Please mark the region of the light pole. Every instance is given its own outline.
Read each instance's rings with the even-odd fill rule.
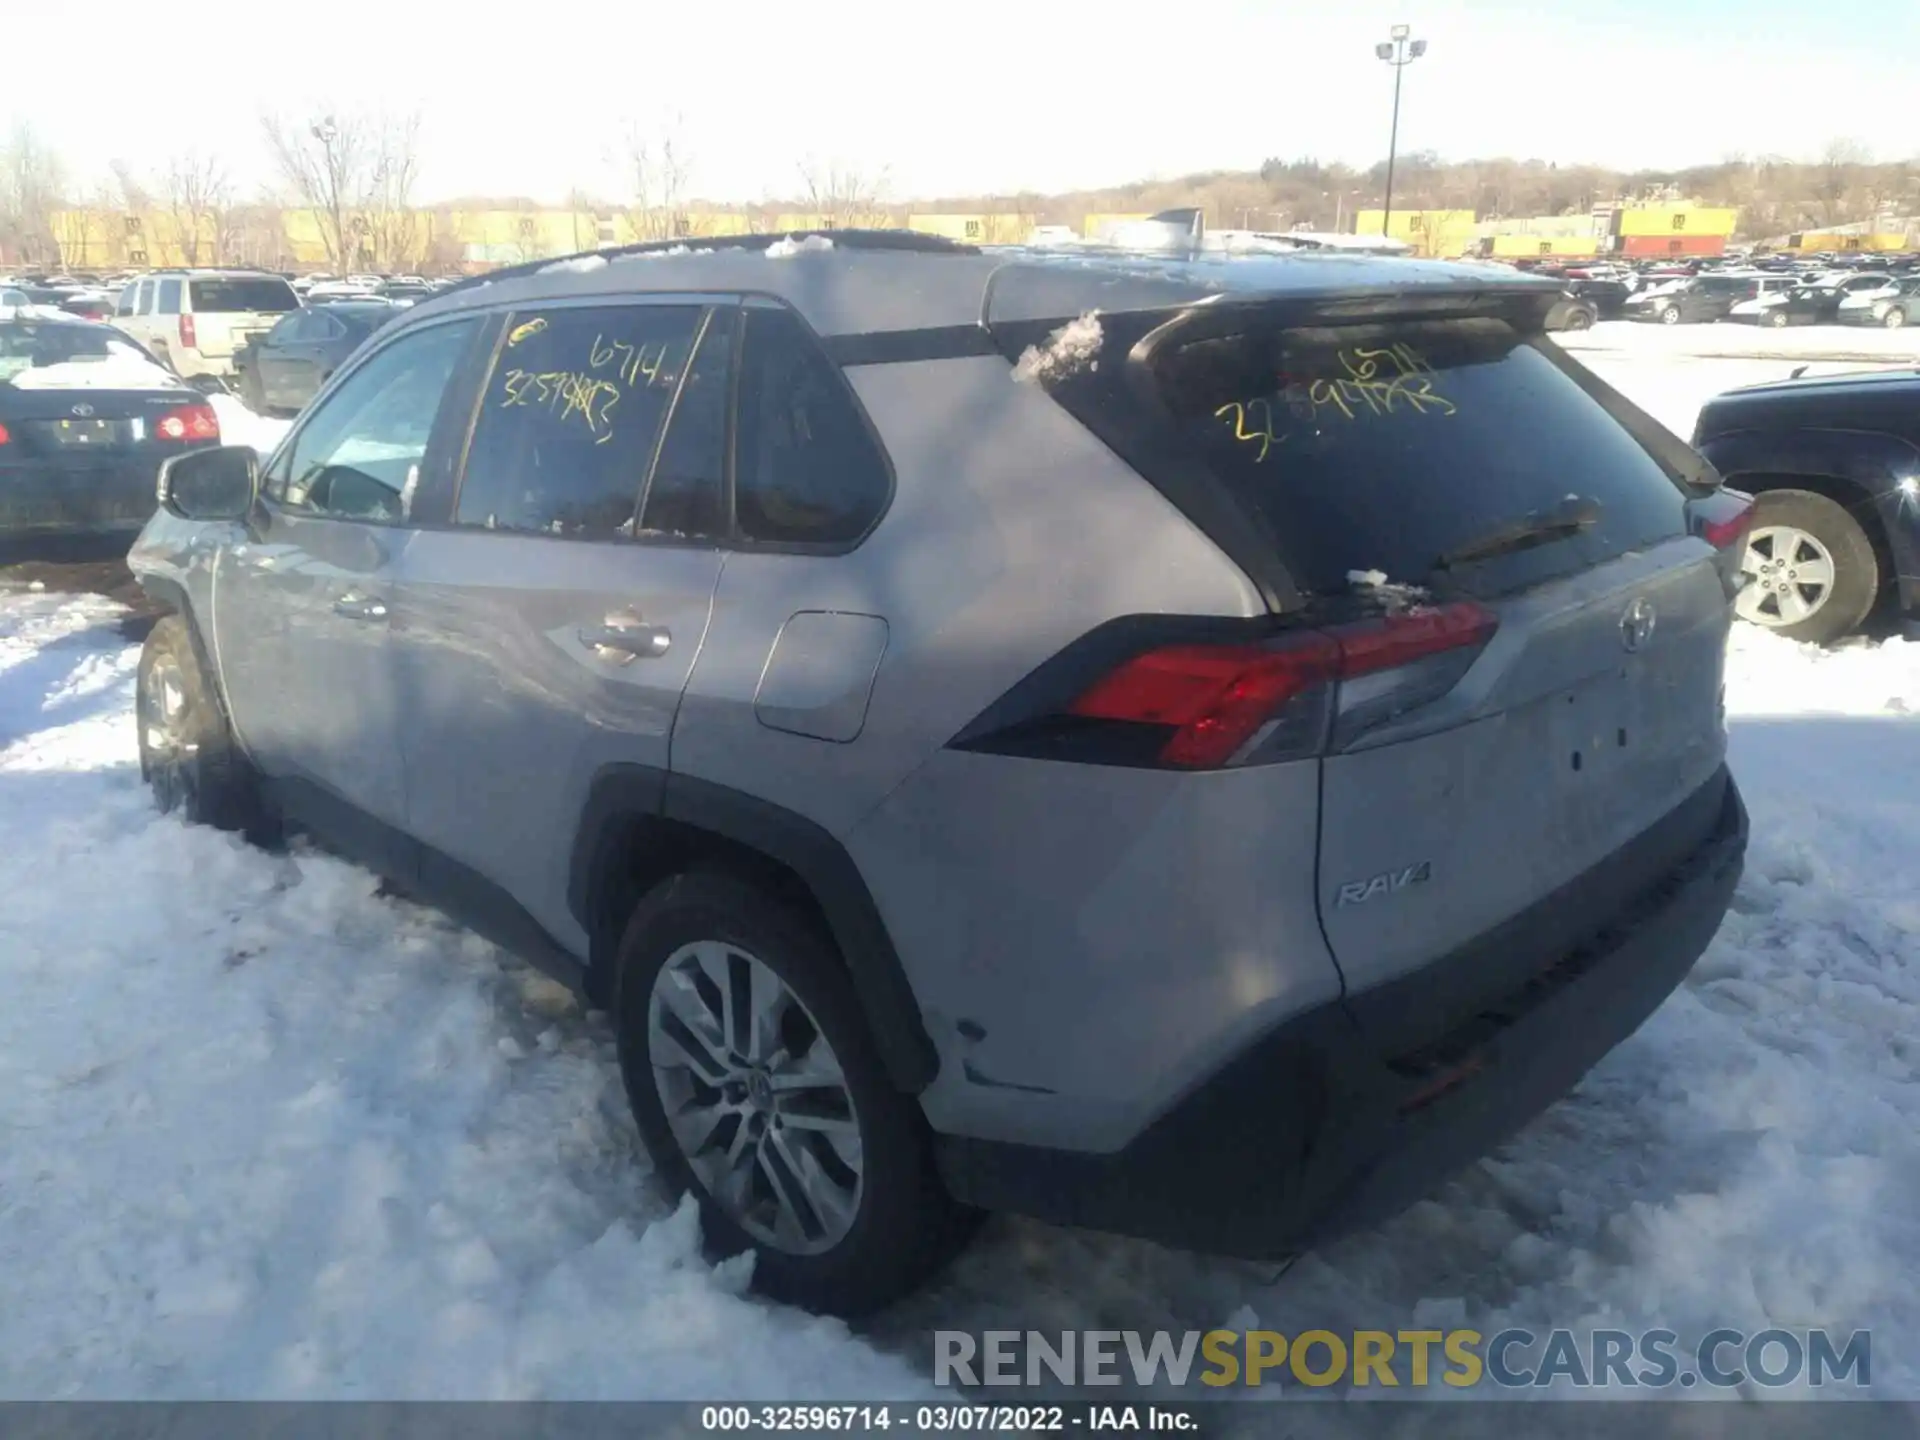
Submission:
[[[1426,52],[1427,42],[1422,39],[1410,39],[1410,28],[1403,23],[1391,27],[1389,41],[1375,44],[1376,56],[1394,68],[1394,93],[1392,122],[1383,211],[1382,237],[1389,235],[1402,74],[1406,66]]]

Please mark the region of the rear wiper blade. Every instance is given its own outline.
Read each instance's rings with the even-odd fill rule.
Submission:
[[[1585,531],[1599,522],[1602,508],[1599,502],[1587,497],[1570,496],[1557,505],[1503,525],[1443,553],[1434,562],[1435,570],[1445,570],[1525,550]]]

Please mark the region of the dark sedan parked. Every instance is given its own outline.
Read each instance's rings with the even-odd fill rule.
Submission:
[[[1698,276],[1679,288],[1629,309],[1630,318],[1663,324],[1710,323],[1727,318],[1734,306],[1783,287],[1785,282],[1752,275],[1709,275]]]
[[[156,505],[156,480],[162,461],[191,449],[220,443],[220,430],[214,410],[131,338],[111,327],[75,319],[25,318],[0,321],[0,535],[136,533],[152,515]]]
[[[263,336],[244,347],[235,357],[240,395],[249,408],[260,414],[289,415],[301,410],[332,374],[374,331],[403,311],[385,301],[366,303],[345,301],[311,306],[287,313]]]

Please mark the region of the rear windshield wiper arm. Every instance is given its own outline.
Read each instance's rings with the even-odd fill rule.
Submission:
[[[1445,552],[1434,561],[1435,570],[1445,570],[1517,552],[1585,531],[1599,522],[1602,508],[1598,501],[1586,497],[1571,496],[1558,504],[1505,524]]]

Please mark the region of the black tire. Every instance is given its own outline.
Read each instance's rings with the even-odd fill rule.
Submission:
[[[692,1191],[702,1210],[706,1245],[717,1257],[755,1250],[753,1288],[776,1300],[820,1313],[851,1317],[872,1311],[913,1291],[957,1253],[971,1234],[978,1215],[950,1199],[934,1168],[929,1128],[916,1102],[893,1087],[878,1056],[852,985],[829,938],[809,916],[730,873],[700,869],[667,879],[639,903],[626,929],[617,958],[614,1012],[622,1077],[638,1129],[661,1178],[675,1197]],[[649,1056],[649,1007],[655,977],[677,949],[697,940],[720,940],[739,947],[766,964],[810,1012],[841,1065],[859,1122],[863,1168],[860,1200],[850,1230],[833,1248],[816,1254],[789,1254],[755,1241],[701,1183],[669,1127]]]
[[[162,812],[180,811],[188,822],[248,833],[251,838],[269,840],[272,827],[261,800],[257,776],[236,744],[222,708],[198,658],[187,621],[176,613],[158,619],[144,642],[137,675],[136,717],[141,773]],[[183,745],[170,752],[155,736],[149,722],[150,707],[165,679],[177,677],[180,698],[178,726]]]
[[[1880,566],[1871,538],[1847,509],[1826,496],[1802,490],[1783,489],[1764,492],[1756,498],[1753,529],[1789,525],[1816,538],[1833,557],[1835,574],[1833,588],[1825,604],[1799,624],[1771,628],[1774,632],[1797,642],[1827,644],[1855,633],[1872,612],[1881,588]]]
[[[1900,305],[1890,306],[1883,318],[1883,326],[1888,329],[1900,329],[1907,323],[1908,317],[1905,307]]]
[[[1566,321],[1565,328],[1570,331],[1584,331],[1590,328],[1594,322],[1594,317],[1592,313],[1583,309],[1575,309],[1569,313]]]
[[[1681,312],[1678,306],[1668,305],[1661,309],[1659,318],[1664,325],[1674,325],[1680,323]]]
[[[1789,317],[1783,310],[1773,309],[1768,312],[1765,318],[1765,323],[1774,328],[1785,328],[1789,323]]]

